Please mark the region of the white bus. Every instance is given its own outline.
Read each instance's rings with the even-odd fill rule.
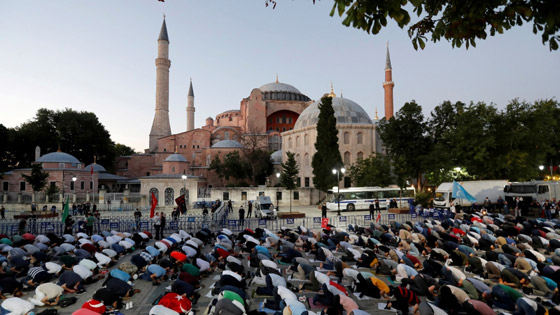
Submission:
[[[355,187],[340,189],[340,193],[337,193],[337,187],[333,187],[333,189],[328,191],[328,195],[326,205],[328,210],[339,210],[339,205],[337,201],[337,195],[339,201],[341,210],[348,210],[352,211],[357,209],[362,210],[368,209],[370,204],[375,203],[375,199],[379,199],[380,208],[388,208],[390,201],[394,199],[399,207],[408,207],[410,202],[414,201],[415,195],[415,189],[412,187],[407,187],[401,190],[399,187]]]
[[[537,201],[541,204],[546,200],[552,200],[555,198],[560,201],[560,182],[556,181],[533,181],[529,182],[514,182],[506,185],[504,189],[506,201],[507,201],[510,208],[515,207],[515,201],[516,197],[520,198],[521,207],[527,209],[533,201]]]

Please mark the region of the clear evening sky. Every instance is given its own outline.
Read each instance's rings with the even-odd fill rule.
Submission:
[[[274,81],[277,73],[281,82],[291,84],[314,100],[329,91],[332,80],[335,92],[360,104],[373,119],[376,105],[383,118],[383,88],[386,42],[389,40],[393,69],[395,112],[407,101],[415,100],[422,106],[426,115],[444,100],[494,103],[501,109],[514,98],[531,102],[541,99],[558,97],[560,85],[560,52],[550,52],[528,25],[477,42],[477,48],[452,48],[449,42],[428,43],[424,51],[415,51],[405,30],[399,29],[394,22],[375,36],[341,25],[341,18],[329,16],[333,1],[322,0],[313,5],[311,0],[279,1],[276,9],[266,8],[263,0],[223,1],[214,0],[196,1],[167,0],[164,4],[155,0],[83,1],[0,0],[0,108],[0,123],[7,127],[15,127],[33,118],[38,108],[65,109],[94,112],[116,141],[142,152],[147,146],[155,105],[155,63],[158,35],[165,12],[170,42],[170,116],[172,133],[186,130],[186,109],[189,78],[192,78],[195,95],[195,126],[200,127],[206,118],[231,109],[239,109],[239,102],[254,89]]]

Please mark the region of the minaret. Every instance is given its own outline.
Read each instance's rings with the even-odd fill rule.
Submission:
[[[155,114],[149,138],[149,152],[156,152],[158,149],[158,140],[159,138],[171,135],[171,130],[169,120],[169,70],[171,62],[168,58],[169,40],[165,20],[165,16],[164,18],[158,40],[158,56],[155,61],[156,67],[156,103]]]
[[[189,131],[194,129],[194,115],[195,111],[194,102],[194,94],[192,84],[192,80],[191,78],[188,92],[188,96],[187,98],[188,102],[186,110],[187,114],[187,122],[186,127],[187,125],[186,131]]]
[[[393,115],[393,93],[394,83],[392,80],[392,68],[390,58],[388,42],[387,43],[386,63],[385,72],[385,81],[383,84],[385,101],[385,117],[388,121]]]

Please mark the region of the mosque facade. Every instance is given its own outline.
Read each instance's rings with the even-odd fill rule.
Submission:
[[[275,173],[280,170],[280,164],[285,160],[287,151],[295,152],[301,175],[297,183],[301,187],[313,187],[311,161],[315,150],[316,126],[319,109],[317,104],[296,87],[278,80],[253,89],[247,98],[242,99],[238,107],[207,118],[204,126],[194,127],[195,103],[194,87],[191,80],[187,95],[186,117],[187,129],[183,132],[171,134],[169,119],[169,74],[171,62],[168,58],[169,40],[166,24],[164,19],[158,39],[158,53],[156,61],[156,104],[153,122],[149,138],[149,147],[144,154],[118,157],[115,168],[117,175],[129,178],[140,178],[142,182],[142,193],[149,193],[151,179],[172,178],[197,178],[199,187],[218,187],[226,184],[209,169],[211,161],[217,156],[221,158],[232,151],[242,151],[250,145],[265,149],[271,152],[271,158],[275,166]],[[382,146],[376,126],[377,114],[373,121],[363,108],[352,100],[334,95],[331,88],[331,92],[339,133],[339,148],[346,168],[360,159],[382,152]],[[387,52],[384,89],[385,93],[385,115],[387,119],[392,116],[393,106],[393,92],[392,71],[388,47]],[[277,180],[276,176],[271,176],[269,184],[275,184]]]

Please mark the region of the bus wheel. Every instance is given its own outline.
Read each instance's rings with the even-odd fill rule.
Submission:
[[[355,209],[355,205],[354,204],[350,204],[347,206],[347,210],[352,211],[356,210]]]

